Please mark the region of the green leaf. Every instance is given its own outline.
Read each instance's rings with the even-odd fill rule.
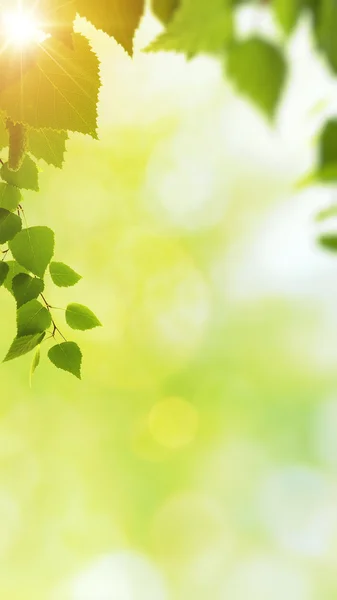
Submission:
[[[12,287],[14,296],[17,302],[18,309],[19,308],[30,301],[37,298],[43,292],[44,288],[44,284],[43,280],[38,278],[34,278],[29,275],[24,273],[20,273],[13,278],[12,283]]]
[[[7,362],[17,358],[28,353],[41,343],[45,336],[45,333],[36,333],[36,334],[19,337],[15,338],[3,362]]]
[[[69,287],[75,285],[82,277],[72,269],[64,263],[58,262],[52,262],[49,267],[51,277],[55,285],[59,287]]]
[[[38,170],[36,165],[34,161],[28,156],[26,156],[22,164],[21,168],[17,171],[11,171],[9,168],[8,163],[5,163],[2,167],[0,173],[3,180],[9,184],[18,188],[36,191],[39,191],[38,174]]]
[[[68,304],[65,315],[67,323],[72,329],[81,330],[86,330],[101,326],[100,322],[92,311],[85,306],[76,303]]]
[[[7,277],[9,272],[9,268],[8,264],[2,261],[1,263],[0,261],[0,286],[2,286]]]
[[[318,238],[318,243],[325,249],[333,252],[337,252],[337,233],[323,233],[325,234],[321,234]]]
[[[47,164],[52,165],[58,168],[62,168],[66,146],[66,140],[69,138],[66,132],[61,132],[50,129],[42,129],[40,130],[30,129],[29,134],[29,151],[38,159],[43,159]]]
[[[30,387],[32,387],[32,379],[35,372],[40,363],[41,351],[41,347],[39,344],[36,349],[33,360],[31,365],[29,383],[30,383]]]
[[[76,376],[79,379],[81,379],[81,372],[82,354],[80,349],[76,343],[72,342],[65,342],[58,345],[53,346],[48,352],[48,356],[51,362],[58,368],[69,372]]]
[[[9,244],[10,249],[15,260],[26,269],[39,277],[43,278],[45,272],[47,267],[50,262],[54,252],[54,234],[52,230],[47,227],[39,226],[23,229]]]
[[[22,222],[19,216],[5,209],[0,208],[0,244],[3,244],[14,238],[15,235],[21,230],[22,226]]]
[[[14,294],[12,286],[13,278],[17,275],[21,273],[26,272],[26,269],[25,269],[15,261],[11,260],[13,261],[7,261],[6,265],[7,264],[9,269],[8,274],[4,282],[4,286],[14,297]]]
[[[335,0],[321,0],[317,5],[317,20],[316,33],[318,45],[325,55],[332,70],[337,74],[337,38],[336,34],[337,26],[337,4]]]
[[[50,313],[41,303],[34,299],[20,307],[17,311],[17,319],[18,337],[24,336],[37,333],[41,333],[50,327],[52,321]]]
[[[152,0],[151,6],[154,14],[162,23],[167,24],[171,19],[175,11],[179,7],[180,0]]]
[[[319,168],[321,169],[329,167],[337,167],[337,119],[332,119],[326,122],[321,132],[318,145],[319,147]]]
[[[296,26],[298,22],[301,12],[304,6],[304,0],[272,0],[272,5],[274,12],[276,18],[281,27],[286,35],[290,35]]]
[[[88,41],[79,34],[74,34],[74,48],[72,49],[52,38],[48,39],[36,49],[32,61],[28,64],[24,77],[21,76],[21,64],[19,60],[13,65],[8,66],[8,59],[5,51],[0,54],[0,71],[5,82],[0,89],[0,110],[5,110],[9,118],[16,122],[22,122],[36,129],[46,128],[75,131],[96,136],[98,91],[100,86],[99,69],[98,59],[91,49]]]
[[[22,195],[20,191],[17,187],[10,185],[6,183],[0,182],[0,208],[3,208],[7,210],[12,211],[16,210],[19,205],[22,201]]]
[[[170,51],[183,52],[189,57],[199,53],[222,53],[228,43],[232,40],[233,32],[233,23],[232,6],[230,0],[189,0],[182,0],[181,4],[174,14],[172,19],[169,23],[166,31],[162,34],[148,46],[147,51]]]
[[[21,167],[23,163],[27,149],[28,143],[27,130],[25,126],[21,123],[14,123],[10,120],[7,120],[7,127],[9,134],[9,149],[8,168],[12,171],[17,172]]]
[[[255,37],[253,37],[247,40],[235,43],[228,52],[227,63],[227,73],[240,93],[246,96],[270,118],[273,117],[280,99],[286,76],[286,63],[281,50],[268,41]]]
[[[127,52],[131,55],[133,50],[133,40],[135,32],[139,25],[141,17],[144,11],[145,0],[100,0],[96,1],[90,0],[76,0],[76,4],[77,12],[82,16],[87,18],[97,28],[114,37],[118,43],[122,45]]]

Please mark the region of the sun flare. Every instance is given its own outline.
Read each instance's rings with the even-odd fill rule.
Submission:
[[[5,13],[3,17],[3,25],[5,36],[10,44],[15,46],[22,47],[26,46],[32,43],[40,43],[47,37],[40,27],[38,21],[31,12],[20,10],[11,12]]]

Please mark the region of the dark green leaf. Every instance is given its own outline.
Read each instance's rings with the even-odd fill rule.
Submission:
[[[48,353],[48,356],[51,362],[58,368],[69,372],[76,376],[79,379],[81,379],[81,372],[82,354],[80,349],[76,343],[72,342],[64,342],[51,348]]]
[[[34,299],[20,307],[17,311],[17,319],[18,337],[24,336],[37,333],[42,333],[51,326],[51,316],[49,311],[41,303]]]
[[[22,229],[22,224],[21,220],[19,216],[5,209],[0,208],[0,244],[3,244],[13,239],[16,234]]]
[[[10,249],[15,260],[21,265],[39,277],[43,278],[46,269],[52,258],[54,251],[54,232],[47,227],[37,226],[22,230],[9,244]]]
[[[2,261],[0,263],[0,286],[2,286],[7,277],[9,272],[9,268],[8,264]]]
[[[152,0],[152,4],[151,4],[153,12],[159,20],[166,24],[170,21],[175,11],[178,7],[180,3],[180,0]]]
[[[69,304],[66,310],[66,320],[68,324],[72,329],[81,330],[86,330],[101,326],[100,322],[95,315],[90,309],[85,306],[75,303],[71,303],[73,304]]]
[[[337,5],[336,0],[320,0],[320,3],[316,2],[317,8],[317,23],[316,32],[318,45],[325,55],[332,70],[337,74],[337,38],[336,34],[337,28]]]
[[[24,272],[26,273],[26,269],[25,269],[15,261],[11,260],[6,262],[9,268],[8,274],[4,283],[4,287],[14,296],[14,295],[12,287],[13,278],[17,275]]]
[[[24,273],[20,273],[13,278],[12,283],[12,287],[15,299],[16,299],[18,308],[30,301],[37,298],[43,292],[44,288],[44,284],[43,280],[38,278],[34,278],[29,275]]]
[[[321,246],[326,249],[333,252],[337,252],[337,233],[323,233],[325,234],[321,234],[318,238],[318,241]]]

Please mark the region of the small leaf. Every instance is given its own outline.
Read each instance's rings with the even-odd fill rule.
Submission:
[[[72,329],[81,330],[88,330],[102,325],[95,315],[90,309],[85,306],[76,303],[68,304],[65,315],[67,323]]]
[[[11,171],[7,162],[2,167],[0,173],[3,180],[9,184],[18,187],[16,188],[31,190],[35,191],[39,191],[38,174],[37,167],[35,163],[30,157],[26,155],[22,164],[22,165],[18,171]]]
[[[36,334],[20,337],[16,337],[13,342],[3,362],[9,361],[28,353],[41,343],[45,336],[45,333],[36,333]]]
[[[295,27],[300,17],[301,11],[304,7],[304,0],[272,0],[272,6],[277,20],[280,25],[287,36],[291,34]]]
[[[320,169],[327,168],[328,164],[331,168],[333,166],[337,169],[337,119],[330,119],[325,123],[323,128],[320,134],[319,141],[319,165]]]
[[[20,217],[5,209],[0,208],[0,244],[3,244],[13,239],[16,234],[20,231],[22,227],[22,223]]]
[[[55,285],[59,287],[69,287],[75,285],[82,277],[71,268],[65,264],[60,262],[51,262],[49,268],[51,277]]]
[[[16,187],[3,182],[0,182],[0,208],[3,208],[7,210],[12,211],[16,210],[22,200],[22,195],[19,189]]]
[[[39,226],[35,226],[24,230],[17,234],[14,239],[10,241],[9,246],[13,256],[18,263],[37,276],[42,278],[48,265],[50,262],[54,252],[54,234],[52,230],[47,227]]]
[[[318,238],[318,242],[323,248],[332,252],[337,252],[337,233],[323,233],[325,234],[321,234]]]
[[[37,298],[43,292],[44,288],[44,283],[42,279],[38,278],[34,278],[29,275],[24,273],[20,273],[13,278],[12,283],[12,287],[15,299],[16,299],[18,308],[30,301]]]
[[[82,354],[80,349],[76,343],[72,342],[65,342],[58,345],[53,346],[48,352],[48,356],[51,362],[58,368],[69,372],[76,376],[79,379],[81,379],[81,372]]]
[[[9,268],[8,264],[4,262],[0,262],[0,286],[2,286],[7,277],[9,272]]]
[[[35,372],[40,363],[41,351],[41,345],[37,346],[34,356],[31,366],[30,373],[30,377],[29,381],[30,383],[30,387],[32,387],[32,379]]]
[[[49,311],[41,303],[34,299],[20,307],[17,311],[17,319],[18,337],[25,336],[32,334],[44,332],[51,324],[51,316]]]
[[[253,37],[246,40],[234,43],[228,52],[227,63],[227,71],[228,75],[240,93],[246,96],[262,110],[269,118],[273,117],[280,99],[285,81],[286,73],[286,62],[281,50],[271,43],[259,37]]]

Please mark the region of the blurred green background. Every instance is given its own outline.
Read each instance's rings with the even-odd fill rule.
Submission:
[[[251,106],[234,94],[217,61],[204,57],[188,61],[177,55],[140,52],[161,27],[149,14],[138,32],[136,57],[132,62],[117,44],[79,20],[78,29],[87,33],[102,61],[103,87],[100,100],[100,142],[75,135],[69,141],[65,168],[60,172],[41,163],[41,194],[26,193],[25,210],[29,225],[46,224],[56,230],[56,259],[68,263],[85,277],[75,290],[51,290],[45,294],[53,305],[62,306],[71,301],[83,301],[96,312],[105,327],[76,337],[85,354],[82,383],[43,360],[29,389],[29,357],[1,366],[0,461],[0,597],[9,600],[257,600],[330,600],[337,596],[337,371],[337,260],[315,246],[313,220],[316,210],[334,198],[334,189],[323,188],[295,191],[297,181],[311,168],[315,156],[314,135],[331,107],[335,89],[321,62],[314,56],[304,23],[290,44],[292,67],[287,92],[275,126],[270,126]],[[15,306],[7,290],[1,290],[2,328],[0,351],[4,356],[15,328]]]

